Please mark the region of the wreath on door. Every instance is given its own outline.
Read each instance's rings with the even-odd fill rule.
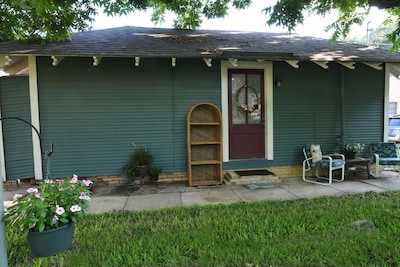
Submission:
[[[260,104],[260,99],[256,91],[253,87],[246,85],[244,85],[237,90],[235,95],[236,103],[238,110],[249,114],[250,113],[251,113],[259,107],[255,107],[255,106]],[[255,100],[253,105],[249,105],[246,103],[241,103],[239,97],[243,89],[246,89],[251,91],[255,96]]]

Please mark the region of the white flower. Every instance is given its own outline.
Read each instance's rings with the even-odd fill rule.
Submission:
[[[72,212],[76,212],[81,211],[81,207],[78,205],[73,205],[73,207],[72,205],[70,209],[71,211]]]
[[[90,199],[89,195],[88,197],[85,192],[81,192],[80,197],[79,195],[79,199],[85,200],[89,201]]]
[[[65,209],[64,208],[57,205],[56,212],[58,215],[63,215],[61,214],[65,213]]]

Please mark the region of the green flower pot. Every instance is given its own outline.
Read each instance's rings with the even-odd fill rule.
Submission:
[[[29,232],[27,238],[32,253],[34,257],[46,257],[55,255],[62,252],[66,250],[71,246],[73,238],[74,230],[74,224],[69,224],[60,227],[48,230],[41,232]]]

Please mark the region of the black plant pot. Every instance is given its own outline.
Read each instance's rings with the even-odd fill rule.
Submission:
[[[139,176],[143,178],[144,177],[148,175],[148,167],[147,165],[143,165],[141,166],[137,166],[137,168]]]
[[[135,177],[133,176],[124,176],[124,180],[126,184],[129,184],[135,181]]]
[[[151,174],[150,177],[152,181],[158,181],[159,175],[157,174]]]
[[[347,151],[345,152],[344,153],[345,159],[354,159],[356,157],[357,153],[353,151]]]

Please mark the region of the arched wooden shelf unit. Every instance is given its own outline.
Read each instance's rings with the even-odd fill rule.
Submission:
[[[188,111],[187,118],[187,140],[188,162],[188,172],[189,186],[210,185],[215,185],[222,184],[222,128],[221,113],[218,107],[211,103],[200,103],[195,105]]]

